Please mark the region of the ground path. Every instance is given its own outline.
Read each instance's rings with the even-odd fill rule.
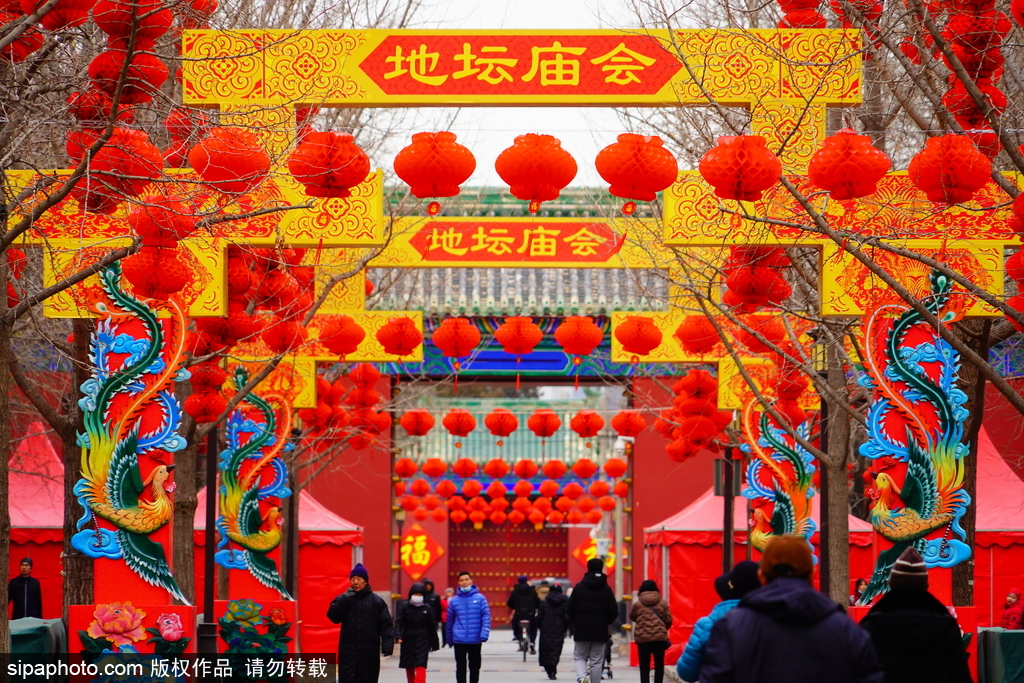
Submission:
[[[480,683],[496,683],[543,682],[548,680],[546,673],[538,664],[537,655],[527,655],[527,662],[524,661],[516,643],[511,640],[511,631],[504,630],[493,632],[495,639],[483,645]],[[450,648],[444,648],[430,655],[427,671],[427,683],[455,683],[454,651]],[[398,650],[394,655],[383,660],[379,683],[406,683],[405,671],[398,667]],[[558,669],[558,680],[575,683],[572,658],[573,640],[566,639]],[[632,680],[637,673],[628,670],[628,660],[624,658],[613,658],[612,665],[616,680]]]

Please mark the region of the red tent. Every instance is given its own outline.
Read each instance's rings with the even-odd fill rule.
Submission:
[[[337,651],[339,627],[330,623],[325,616],[330,600],[348,588],[348,575],[363,545],[363,529],[333,513],[316,500],[309,492],[302,490],[299,495],[299,583],[297,593],[299,616],[299,647],[303,653],[331,653]],[[198,503],[194,519],[196,550],[196,596],[203,595],[203,573],[206,488],[197,494]]]
[[[10,560],[9,577],[18,574],[21,558],[30,557],[33,561],[33,576],[40,580],[43,600],[43,618],[60,618],[62,614],[62,567],[61,554],[63,550],[63,465],[48,436],[44,424],[36,422],[29,425],[26,435],[17,442],[10,461],[9,500],[11,519]]]
[[[710,488],[705,494],[675,515],[645,530],[644,578],[651,578],[658,582],[669,603],[674,618],[670,638],[673,643],[686,643],[696,620],[709,613],[714,605],[720,600],[713,588],[713,581],[722,572],[722,534],[724,499],[713,495]],[[850,516],[850,538],[851,577],[869,576],[874,563],[872,543],[873,531],[869,523]],[[738,560],[746,558],[747,512],[747,499],[737,496],[734,511],[734,557]],[[817,496],[812,499],[812,515],[814,519],[821,519]],[[818,534],[811,541],[817,546]]]

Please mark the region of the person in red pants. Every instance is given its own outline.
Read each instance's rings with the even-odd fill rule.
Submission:
[[[401,644],[399,667],[405,669],[408,683],[425,683],[429,653],[439,650],[439,645],[435,612],[425,600],[426,591],[422,583],[414,583],[410,589],[408,600],[401,603],[398,607],[395,623],[396,641]]]

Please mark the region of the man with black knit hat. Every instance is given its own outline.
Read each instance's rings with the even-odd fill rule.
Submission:
[[[610,637],[609,628],[619,614],[614,594],[608,584],[602,560],[595,558],[588,561],[586,573],[582,581],[575,586],[567,604],[567,612],[572,625],[572,632],[575,640],[574,663],[578,683],[600,683],[606,645]]]
[[[765,547],[758,572],[761,587],[746,594],[737,606],[715,624],[707,643],[699,677],[701,683],[883,683],[883,675],[867,633],[856,625],[839,605],[814,589],[810,581],[814,566],[811,547],[802,535],[774,536]]]
[[[31,618],[43,618],[42,609],[41,586],[39,580],[31,576],[33,568],[33,559],[25,556],[20,563],[20,574],[9,581],[8,594],[9,602],[13,603],[13,610],[12,619]]]
[[[889,581],[890,589],[872,608],[860,624],[870,635],[884,672],[886,683],[968,683],[972,680],[959,626],[945,606],[928,591],[928,576],[925,561],[912,545],[902,553],[892,568]]]
[[[338,659],[339,683],[377,683],[380,670],[380,654],[386,657],[392,655],[395,641],[394,626],[387,603],[371,591],[367,569],[359,562],[350,572],[350,586],[347,591],[334,599],[329,608],[327,615],[331,622],[342,626],[339,642]]]

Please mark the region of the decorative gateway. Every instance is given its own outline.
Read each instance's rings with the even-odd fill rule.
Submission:
[[[215,557],[216,562],[227,569],[247,570],[263,585],[278,592],[283,600],[292,600],[281,579],[277,564],[269,555],[281,544],[281,500],[292,494],[287,486],[288,472],[280,453],[293,448],[288,438],[291,432],[291,413],[287,401],[275,396],[261,397],[252,392],[242,401],[252,407],[248,410],[235,409],[228,418],[226,425],[227,448],[220,455],[219,515],[216,525],[220,539]],[[250,380],[247,370],[240,365],[234,372],[234,384],[239,391]],[[275,401],[280,406],[281,420],[269,401]]]
[[[189,378],[183,367],[184,319],[180,307],[172,300],[143,302],[121,290],[121,268],[116,262],[99,273],[103,294],[93,306],[101,315],[91,342],[92,377],[81,385],[84,432],[79,438],[82,449],[82,476],[73,490],[85,511],[71,545],[90,557],[124,561],[131,570],[149,584],[165,589],[185,604],[189,604],[171,574],[163,545],[150,537],[170,522],[173,506],[168,494],[172,489],[170,455],[186,446],[185,439],[176,433],[181,417],[181,408],[173,393],[172,382]],[[157,309],[170,315],[164,324],[157,320]]]
[[[971,499],[963,487],[963,461],[970,447],[963,442],[967,395],[956,386],[960,357],[915,311],[898,302],[879,305],[865,317],[865,371],[860,383],[872,391],[874,401],[868,413],[868,439],[859,452],[874,460],[871,519],[875,531],[894,545],[880,554],[874,572],[860,603],[864,604],[887,590],[889,574],[898,556],[911,544],[919,550],[929,567],[951,567],[971,557],[970,547],[963,542],[967,535],[959,523]],[[942,323],[952,322],[957,316],[950,302],[952,283],[944,276],[934,271],[930,277],[931,295],[921,302]]]

